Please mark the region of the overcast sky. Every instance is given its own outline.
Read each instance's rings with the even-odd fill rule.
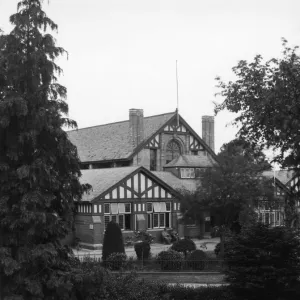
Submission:
[[[68,88],[69,116],[77,121],[80,128],[129,119],[129,108],[142,108],[146,116],[176,111],[176,84],[175,61],[178,60],[179,90],[179,113],[201,136],[201,115],[213,115],[213,101],[218,100],[213,96],[217,92],[215,78],[219,74],[225,81],[233,78],[232,68],[242,59],[250,60],[257,54],[262,54],[264,58],[280,57],[282,49],[280,37],[285,37],[291,46],[300,45],[300,0],[244,0],[94,0],[49,0],[45,0],[44,8],[50,18],[58,24],[59,30],[55,36],[59,45],[64,47],[69,53],[69,59],[64,58],[59,60],[59,64],[64,70],[64,74],[59,81]],[[229,113],[222,113],[215,117],[215,140],[217,153],[222,144],[235,138],[236,128],[225,126],[234,118]],[[16,12],[17,0],[0,0],[0,28],[7,32],[12,28],[9,23],[9,16]]]

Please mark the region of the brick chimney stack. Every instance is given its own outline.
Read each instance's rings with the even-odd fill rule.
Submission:
[[[144,123],[143,110],[141,109],[130,109],[129,112],[129,127],[131,140],[134,148],[136,147],[143,141],[144,137]]]
[[[215,151],[214,142],[214,117],[212,116],[202,116],[202,138],[209,147],[214,151]]]

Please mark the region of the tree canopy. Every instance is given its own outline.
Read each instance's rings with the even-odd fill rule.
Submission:
[[[263,152],[258,148],[241,139],[236,139],[222,146],[221,151],[218,155],[219,167],[206,170],[201,179],[201,184],[195,193],[189,194],[185,194],[182,209],[186,218],[199,218],[204,210],[210,210],[212,215],[217,216],[216,225],[224,225],[229,228],[233,223],[238,220],[240,213],[245,209],[250,217],[250,212],[258,200],[273,201],[274,189],[270,180],[262,176],[262,172],[271,168]]]
[[[74,208],[74,200],[80,200],[82,194],[87,187],[80,184],[79,179],[81,174],[76,147],[69,141],[67,134],[61,127],[66,126],[76,126],[75,122],[67,118],[68,108],[66,101],[66,88],[58,83],[57,76],[62,70],[55,62],[56,57],[66,52],[63,48],[56,46],[50,30],[57,30],[57,25],[43,12],[40,0],[23,0],[18,3],[17,12],[9,18],[14,27],[10,34],[0,34],[0,232],[0,298],[11,295],[15,299],[53,299],[68,287],[68,276],[65,276],[70,268],[68,264],[69,250],[61,245],[60,239],[66,236],[72,227]]]
[[[277,59],[273,58],[265,62],[261,55],[257,55],[251,63],[244,60],[241,61],[232,69],[237,79],[234,81],[224,82],[218,76],[217,80],[220,91],[219,95],[223,98],[223,102],[217,105],[215,109],[216,113],[226,109],[239,115],[233,121],[241,126],[239,135],[252,144],[265,148],[277,149],[279,151],[274,160],[284,166],[299,169],[300,165],[300,122],[299,118],[300,108],[300,57],[298,53],[298,47],[291,48],[287,45],[287,41],[283,38],[283,50],[282,57]]]

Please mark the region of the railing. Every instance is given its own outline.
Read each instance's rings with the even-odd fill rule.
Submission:
[[[225,264],[223,260],[183,260],[179,261],[173,260],[159,260],[155,259],[143,260],[134,259],[131,257],[125,261],[109,261],[103,262],[100,255],[74,255],[82,262],[94,262],[101,263],[103,266],[113,270],[121,270],[128,271],[132,270],[137,271],[171,271],[180,272],[178,271],[187,272],[197,272],[206,271],[206,272],[213,271],[211,272],[217,271],[219,272],[224,270]]]

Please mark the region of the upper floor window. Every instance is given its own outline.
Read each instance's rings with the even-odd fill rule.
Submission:
[[[150,149],[150,170],[152,171],[156,171],[157,169],[157,149]]]
[[[182,168],[180,169],[181,173],[181,178],[195,178],[195,169],[193,168]]]
[[[171,140],[168,144],[166,150],[166,163],[168,163],[172,161],[174,159],[180,156],[181,154],[181,149],[180,145],[177,141],[173,140]]]

